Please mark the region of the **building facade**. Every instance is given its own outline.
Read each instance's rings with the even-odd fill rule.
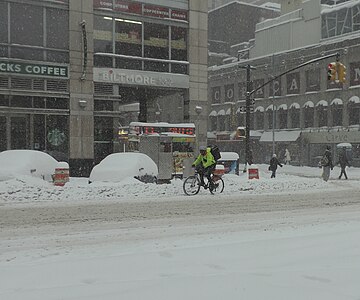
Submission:
[[[122,149],[118,136],[119,129],[127,126],[131,121],[154,122],[158,121],[177,122],[198,122],[198,140],[205,142],[207,123],[207,0],[157,1],[153,0],[133,1],[111,0],[59,0],[55,1],[23,0],[6,0],[0,2],[0,123],[1,151],[9,149],[34,149],[48,152],[58,159],[70,162],[71,176],[86,176],[94,164],[107,155]],[[194,108],[205,107],[201,112]]]
[[[273,143],[275,143],[275,151],[281,158],[287,147],[291,154],[293,163],[301,165],[316,165],[326,146],[331,144],[335,157],[338,144],[346,143],[352,147],[353,165],[360,165],[360,50],[359,45],[360,37],[357,19],[360,6],[360,1],[353,1],[350,6],[348,2],[335,7],[323,7],[320,14],[322,27],[318,43],[303,47],[280,52],[268,52],[260,57],[256,56],[246,60],[209,68],[209,97],[212,102],[209,117],[209,137],[222,142],[224,147],[231,148],[243,154],[244,138],[238,136],[236,129],[245,125],[246,71],[240,67],[249,64],[257,68],[251,72],[252,90],[256,89],[251,110],[251,138],[254,161],[267,163],[272,154]],[[329,81],[327,77],[327,65],[336,61],[335,53],[340,53],[340,61],[347,66],[345,83]],[[305,63],[334,53],[334,57],[312,63],[292,71],[271,81],[276,76],[293,69]],[[347,33],[341,34],[341,25],[348,16],[353,16],[346,24],[350,24]],[[339,23],[333,23],[334,17]],[[284,20],[284,15],[278,19]],[[255,44],[259,41],[256,36]]]

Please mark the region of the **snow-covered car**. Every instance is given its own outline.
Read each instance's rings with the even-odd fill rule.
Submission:
[[[52,177],[58,164],[58,161],[48,154],[40,151],[32,150],[8,150],[6,151],[0,152],[0,181],[8,180],[11,179],[26,175],[28,176],[32,176],[41,178],[47,181],[52,181]]]
[[[158,175],[158,168],[154,161],[148,156],[144,154],[140,153],[124,152],[126,153],[115,153],[111,154],[106,157],[97,165],[92,169],[89,179],[89,183],[97,181],[104,182],[119,182],[127,178],[134,177],[144,182],[155,182]]]

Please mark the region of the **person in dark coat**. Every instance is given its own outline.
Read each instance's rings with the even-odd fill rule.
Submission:
[[[343,147],[339,155],[339,163],[341,168],[341,172],[339,176],[339,178],[340,180],[343,174],[346,180],[348,177],[346,173],[346,166],[350,166],[347,157],[346,151],[346,147]]]
[[[322,160],[326,159],[325,160],[322,164],[323,170],[322,177],[324,181],[328,181],[328,180],[330,176],[330,170],[333,170],[333,163],[332,159],[331,148],[330,146],[326,146],[326,149],[323,156]]]
[[[279,161],[276,154],[273,154],[273,156],[270,160],[269,170],[272,171],[271,178],[275,178],[276,174],[276,171],[278,166],[282,167],[282,165]]]

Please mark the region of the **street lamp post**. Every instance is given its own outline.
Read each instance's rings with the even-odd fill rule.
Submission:
[[[250,113],[251,105],[251,93],[252,89],[251,82],[251,76],[250,71],[256,69],[256,68],[249,64],[245,66],[239,66],[239,68],[243,68],[246,69],[246,106],[245,137],[245,164],[243,172],[245,173],[247,170],[247,163],[251,163],[250,158],[251,158],[250,153],[251,149],[250,148],[250,121],[251,117]]]
[[[199,140],[200,136],[199,132],[200,126],[199,121],[200,123],[200,115],[203,109],[201,106],[195,106],[194,110],[197,115],[195,127],[196,126],[195,130],[196,132],[196,144],[197,150],[199,147],[199,143],[200,145]]]

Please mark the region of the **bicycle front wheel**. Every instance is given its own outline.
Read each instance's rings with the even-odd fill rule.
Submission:
[[[213,184],[212,188],[209,189],[212,195],[213,194],[218,194],[223,192],[224,188],[224,182],[222,178],[221,177],[217,177],[213,179]]]
[[[195,195],[199,192],[200,188],[200,182],[198,178],[199,177],[192,175],[194,176],[190,176],[187,178],[186,179],[183,184],[183,189],[185,194],[191,196],[191,195]]]

